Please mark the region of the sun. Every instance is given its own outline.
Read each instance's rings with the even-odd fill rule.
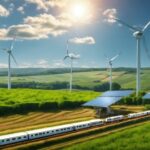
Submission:
[[[88,4],[87,1],[80,1],[82,2],[76,1],[75,3],[71,3],[70,7],[69,8],[69,12],[68,12],[72,19],[73,20],[76,22],[78,21],[81,22],[85,22],[88,18],[90,16],[89,12],[90,12],[89,2]]]
[[[77,19],[83,18],[87,13],[87,9],[86,5],[80,4],[76,4],[72,7],[72,11],[71,9],[73,17],[75,17]]]

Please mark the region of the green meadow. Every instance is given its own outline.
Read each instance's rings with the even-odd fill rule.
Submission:
[[[122,131],[116,133],[110,134],[100,138],[94,139],[96,140],[87,141],[83,143],[66,148],[64,149],[67,150],[149,150],[150,146],[150,134],[149,130],[150,126],[150,122],[145,124],[144,124],[137,127],[132,128],[128,129],[126,129]]]
[[[91,89],[95,86],[100,85],[109,81],[108,71],[106,70],[99,70],[101,71],[95,70],[97,71],[74,72],[73,77],[73,85],[75,85],[85,88],[91,88]],[[44,75],[41,73],[42,75],[36,74],[38,75],[32,75],[28,74],[27,76],[24,74],[20,76],[19,75],[15,76],[12,77],[12,84],[19,83],[21,84],[34,82],[35,83],[50,84],[55,82],[70,82],[69,81],[70,74],[68,73],[62,73],[54,74],[48,73]],[[128,69],[114,69],[113,74],[113,82],[115,82],[121,85],[121,88],[130,89],[135,89],[136,83],[136,74],[135,70],[128,71]],[[150,69],[143,69],[141,73],[142,90],[145,91],[149,91],[150,89]],[[0,76],[0,84],[7,84],[7,76]],[[68,84],[68,86],[66,86],[67,89],[69,86],[69,83]]]
[[[68,90],[45,90],[25,89],[13,89],[9,90],[5,89],[0,89],[0,116],[3,115],[20,113],[24,113],[36,111],[57,111],[67,109],[73,109],[81,107],[81,105],[87,101],[88,101],[95,98],[101,94],[99,92],[87,91],[81,91],[75,90],[70,93],[70,91]]]
[[[78,91],[78,90],[70,92],[71,91],[65,90],[43,90],[25,89],[13,89],[9,90],[5,89],[0,89],[0,105],[11,105],[9,106],[15,105],[21,103],[34,103],[51,102],[56,102],[60,103],[64,101],[85,101],[85,102],[94,98],[100,95],[100,93],[99,92],[87,91]]]

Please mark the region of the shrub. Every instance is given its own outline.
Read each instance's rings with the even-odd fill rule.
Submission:
[[[56,102],[43,102],[39,104],[39,109],[44,111],[57,110],[58,108],[58,103]]]
[[[150,105],[145,105],[145,110],[150,110]]]
[[[94,86],[93,90],[94,88],[94,91],[100,91],[101,92],[108,91],[110,87],[110,84],[108,82],[98,85]],[[112,83],[112,90],[117,90],[121,89],[121,86],[117,83]]]
[[[14,108],[10,106],[0,106],[0,116],[9,114],[13,113]]]

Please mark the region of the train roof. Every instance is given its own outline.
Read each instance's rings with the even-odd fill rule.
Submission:
[[[5,139],[17,137],[24,136],[28,135],[27,134],[26,132],[21,132],[17,133],[14,133],[0,136],[0,140]]]
[[[44,132],[49,130],[53,130],[65,128],[71,127],[71,124],[66,124],[68,125],[63,125],[51,127],[39,129],[26,131],[28,134],[32,134],[40,132]]]
[[[116,116],[108,117],[105,119],[109,119],[112,118],[110,119],[120,117],[124,117],[124,115],[120,115]]]

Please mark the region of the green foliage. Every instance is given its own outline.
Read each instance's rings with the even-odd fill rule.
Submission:
[[[136,97],[136,93],[134,93],[127,97],[122,98],[122,99],[119,103],[119,104],[132,105],[139,105],[150,104],[150,101],[149,100],[145,100],[141,98],[145,95],[145,92],[141,91],[140,90],[138,97]]]
[[[111,135],[100,138],[99,138],[89,141],[76,145],[72,146],[68,148],[65,148],[65,150],[101,150],[135,150],[133,149],[140,150],[148,150],[150,146],[150,131],[149,133],[150,124],[145,124],[138,127],[132,128],[130,128],[130,129],[115,133],[111,134]]]
[[[70,109],[79,107],[85,102],[95,98],[101,94],[97,92],[87,91],[72,91],[72,93],[69,92],[71,91],[63,90],[43,90],[23,89],[13,89],[9,90],[5,89],[0,89],[0,115],[6,114],[17,113],[23,113],[33,111],[48,111],[64,109]]]
[[[93,90],[94,88],[94,91],[102,91],[100,92],[108,91],[110,89],[110,85],[107,81],[106,83],[103,83],[99,85],[95,86],[94,86]],[[121,86],[117,83],[112,83],[112,90],[120,90],[121,88]]]
[[[145,105],[145,110],[150,110],[150,105]]]

